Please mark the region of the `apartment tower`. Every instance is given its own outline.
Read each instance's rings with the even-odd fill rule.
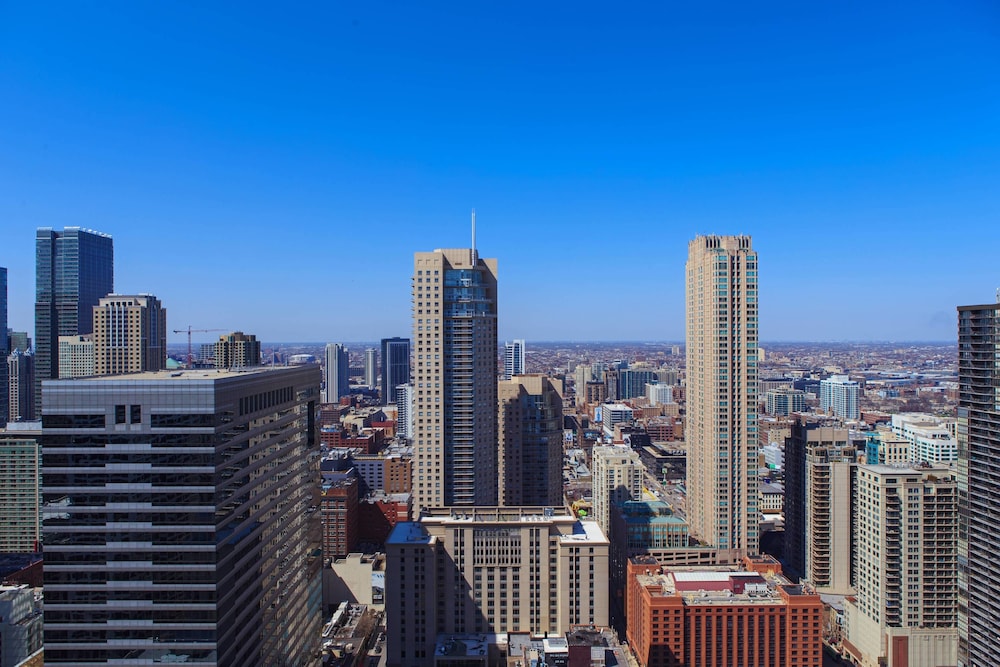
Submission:
[[[93,311],[94,374],[103,375],[162,370],[166,368],[166,336],[167,330],[166,311],[157,297],[150,295],[110,295],[100,299]]]
[[[41,385],[43,379],[57,379],[59,370],[58,349],[59,336],[87,334],[92,333],[93,309],[102,297],[113,292],[113,240],[109,235],[76,227],[67,227],[62,232],[43,227],[36,231],[36,292],[35,315],[35,413],[40,414],[42,402]]]
[[[561,382],[540,374],[516,376],[498,383],[500,450],[499,454],[500,504],[506,506],[532,505],[537,506],[562,506],[562,449],[563,419]]]
[[[693,534],[719,549],[721,559],[757,554],[759,537],[757,460],[758,450],[757,425],[757,259],[749,236],[699,236],[690,242],[686,271],[686,331],[687,413],[686,436],[688,447],[687,478],[687,515]]]
[[[374,348],[366,348],[364,355],[364,384],[374,390],[376,386],[378,377],[378,351]]]
[[[0,424],[5,424],[9,418],[9,399],[8,370],[6,360],[8,354],[12,351],[8,337],[8,304],[7,269],[0,266]]]
[[[46,514],[43,531],[45,547],[45,661],[46,665],[189,663],[222,666],[310,664],[318,645],[321,622],[321,558],[314,556],[320,545],[316,515],[307,514],[318,472],[315,416],[319,398],[319,369],[316,365],[274,368],[167,371],[46,382],[42,431],[43,487],[45,506],[59,508]]]
[[[395,337],[381,340],[381,395],[383,405],[390,405],[395,399],[395,388],[401,385],[410,384],[410,340],[406,338]]]
[[[412,288],[413,328],[414,437],[414,495],[416,516],[424,508],[461,505],[496,506],[498,501],[497,442],[497,259],[481,259],[474,248],[447,249],[415,253]]]
[[[593,516],[607,536],[611,534],[611,517],[616,508],[628,501],[637,501],[642,499],[643,479],[645,468],[637,452],[626,446],[595,446],[592,452],[592,474]]]
[[[525,341],[522,339],[505,343],[504,356],[504,374],[503,379],[508,380],[514,376],[525,373]]]
[[[214,363],[216,368],[225,369],[254,367],[261,365],[261,352],[260,343],[253,334],[246,334],[240,330],[222,336],[216,341],[214,351]]]
[[[959,400],[957,433],[960,516],[959,546],[960,628],[959,664],[963,667],[986,667],[1000,664],[1000,571],[997,567],[997,555],[1000,551],[1000,398],[996,392],[1000,382],[1000,357],[997,352],[1000,341],[1000,303],[958,307],[959,381]]]

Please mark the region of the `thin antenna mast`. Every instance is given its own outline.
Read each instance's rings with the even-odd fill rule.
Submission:
[[[471,259],[471,263],[474,267],[477,261],[476,246],[476,214],[475,209],[472,209],[471,217],[472,229]]]

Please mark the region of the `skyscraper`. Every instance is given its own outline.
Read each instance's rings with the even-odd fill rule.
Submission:
[[[615,508],[629,501],[639,501],[642,496],[643,479],[645,468],[637,452],[626,446],[599,446],[593,448],[592,474],[593,516],[606,534],[611,535],[611,515]]]
[[[412,289],[413,316],[414,448],[414,484],[415,510],[417,517],[421,508],[460,505],[495,506],[498,501],[497,446],[497,260],[481,259],[474,248],[449,249],[415,253]]]
[[[93,309],[102,297],[113,292],[113,240],[109,235],[76,227],[67,227],[61,232],[46,228],[37,229],[36,236],[35,370],[35,412],[40,413],[42,403],[41,380],[58,378],[58,338],[62,335],[75,335],[92,333]]]
[[[325,388],[324,403],[338,403],[341,397],[349,395],[349,356],[348,349],[343,345],[330,343],[325,346]]]
[[[166,310],[154,295],[111,295],[101,298],[93,310],[94,373],[101,375],[164,370],[166,366],[166,335],[167,331]]]
[[[0,364],[0,424],[5,424],[10,416],[8,406],[9,402],[8,372],[6,358],[11,350],[8,337],[8,323],[7,319],[8,311],[7,269],[0,266],[0,360],[3,360]]]
[[[522,375],[500,381],[498,387],[499,408],[498,425],[500,436],[499,468],[500,476],[500,504],[506,506],[562,506],[562,449],[563,419],[561,382],[540,374]]]
[[[504,364],[504,379],[509,380],[515,375],[520,375],[525,373],[525,341],[523,339],[505,343]]]
[[[41,542],[40,506],[41,494],[41,451],[39,443],[40,430],[24,430],[16,428],[0,434],[0,487],[3,491],[0,495],[0,553],[27,553],[39,551]]]
[[[31,421],[36,418],[35,407],[35,377],[34,358],[31,352],[26,352],[16,348],[6,359],[6,364],[8,371],[8,382],[9,394],[8,403],[8,421]]]
[[[364,383],[373,390],[376,386],[378,375],[378,363],[377,350],[374,348],[366,348],[364,358]]]
[[[719,549],[722,559],[757,554],[759,538],[757,458],[758,450],[757,427],[757,259],[749,236],[699,236],[690,242],[686,271],[686,331],[687,413],[686,436],[688,447],[687,480],[687,514],[693,534]]]
[[[42,441],[44,501],[60,511],[46,514],[43,530],[45,546],[45,663],[186,662],[222,665],[309,665],[318,645],[321,620],[321,559],[312,554],[320,545],[309,525],[316,517],[306,513],[319,470],[310,462],[318,450],[314,420],[319,397],[319,371],[315,365],[261,369],[206,369],[46,381]]]
[[[395,337],[381,340],[381,397],[383,405],[390,405],[395,399],[395,388],[400,385],[409,384],[410,380],[410,339]]]
[[[1000,340],[1000,303],[958,307],[959,376],[958,439],[959,514],[960,520],[958,552],[959,574],[959,666],[964,667],[981,667],[1000,665],[1000,573],[995,564],[1000,549],[1000,420],[1000,403],[996,390],[1000,383],[1000,358],[997,354],[997,345]]]

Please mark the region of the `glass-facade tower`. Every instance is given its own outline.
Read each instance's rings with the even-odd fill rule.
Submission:
[[[113,292],[113,241],[111,236],[99,232],[68,226],[62,232],[43,227],[36,231],[36,291],[35,314],[35,392],[36,414],[40,413],[42,403],[41,380],[58,377],[58,337],[92,333],[93,307],[98,305],[100,299]]]
[[[383,405],[390,405],[395,399],[395,389],[400,385],[410,384],[410,342],[408,338],[395,337],[381,340],[381,395]]]

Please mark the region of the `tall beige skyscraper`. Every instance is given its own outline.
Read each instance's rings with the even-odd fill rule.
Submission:
[[[166,366],[166,310],[154,295],[112,295],[99,299],[98,305],[93,307],[94,374],[101,375],[163,370]]]
[[[497,431],[497,259],[480,259],[475,248],[415,252],[412,291],[413,316],[412,349],[414,475],[413,480],[414,505],[418,516],[421,508],[461,505],[498,505]]]
[[[758,452],[757,423],[757,259],[749,236],[699,236],[690,242],[686,274],[687,469],[687,514],[692,533],[720,550],[720,559],[757,553],[759,540],[757,456]]]

